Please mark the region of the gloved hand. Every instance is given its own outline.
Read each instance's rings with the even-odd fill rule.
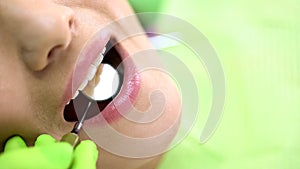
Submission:
[[[98,157],[98,153],[96,145],[90,140],[82,141],[74,151],[72,147],[69,143],[61,142],[57,142],[54,138],[49,135],[44,134],[38,137],[35,143],[35,147],[27,147],[26,144],[20,136],[16,136],[8,140],[5,146],[4,151],[0,156],[0,164],[1,168],[14,169],[96,169],[96,162]]]

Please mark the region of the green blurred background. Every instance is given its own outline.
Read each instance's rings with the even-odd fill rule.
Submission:
[[[182,59],[193,71],[198,83],[201,100],[197,122],[189,136],[182,142],[166,154],[159,169],[300,169],[300,163],[300,58],[299,54],[300,30],[300,1],[294,0],[237,1],[229,0],[222,1],[182,0],[132,0],[138,12],[148,11],[158,11],[178,17],[187,21],[198,28],[208,39],[215,49],[222,64],[226,78],[226,103],[221,123],[211,139],[206,144],[199,144],[199,138],[211,104],[211,87],[207,73],[204,68],[194,64],[193,54],[186,51],[183,46],[171,47],[166,50],[177,56],[182,56]]]

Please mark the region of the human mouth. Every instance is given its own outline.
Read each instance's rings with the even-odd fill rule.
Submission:
[[[120,89],[117,94],[110,98],[101,101],[97,101],[99,111],[95,113],[88,115],[86,123],[89,124],[101,124],[104,118],[109,123],[118,119],[122,116],[119,109],[117,108],[115,103],[117,103],[119,107],[123,107],[121,111],[129,111],[130,107],[127,103],[131,103],[133,104],[137,96],[140,86],[140,77],[136,69],[134,62],[130,59],[129,55],[123,46],[121,44],[110,42],[106,43],[105,47],[101,49],[101,54],[97,54],[99,51],[97,52],[91,50],[96,50],[92,47],[94,43],[89,43],[85,48],[82,58],[78,63],[74,72],[74,77],[75,81],[72,88],[73,98],[68,105],[66,105],[64,112],[64,116],[65,120],[70,122],[78,120],[78,116],[80,117],[82,112],[75,112],[74,105],[78,99],[78,95],[79,91],[86,90],[86,88],[91,82],[95,80],[95,75],[98,76],[99,70],[99,66],[101,62],[111,65],[118,73],[120,77],[120,82],[121,84]],[[88,55],[95,55],[93,59],[89,59]],[[79,85],[78,81],[82,81]],[[94,59],[94,61],[90,61]]]
[[[77,61],[69,86],[69,91],[71,91],[72,95],[72,99],[76,98],[79,92],[78,90],[83,90],[94,77],[104,57],[104,54],[106,50],[106,46],[109,40],[109,34],[105,32],[102,32],[95,34],[95,36],[86,44],[84,48],[81,52]]]

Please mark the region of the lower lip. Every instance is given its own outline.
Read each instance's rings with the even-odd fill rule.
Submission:
[[[123,114],[128,112],[133,107],[130,105],[133,105],[137,97],[140,87],[140,82],[141,80],[135,64],[133,60],[129,57],[128,53],[120,46],[116,46],[117,50],[121,56],[121,57],[123,61],[124,69],[124,75],[123,84],[119,93],[105,108],[103,111],[96,116],[92,118],[85,121],[85,124],[90,126],[93,125],[99,125],[103,124],[103,120],[106,120],[106,122],[110,123],[115,121],[121,118]]]

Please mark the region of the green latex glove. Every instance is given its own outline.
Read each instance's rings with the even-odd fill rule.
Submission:
[[[61,142],[57,142],[54,138],[49,135],[44,134],[38,137],[35,143],[35,147],[27,147],[26,144],[20,136],[16,136],[8,140],[5,146],[4,151],[0,156],[0,164],[1,168],[18,169],[81,169],[83,168],[88,169],[96,169],[96,162],[98,157],[98,153],[96,145],[90,140],[83,141],[73,150],[72,146],[68,143]]]

